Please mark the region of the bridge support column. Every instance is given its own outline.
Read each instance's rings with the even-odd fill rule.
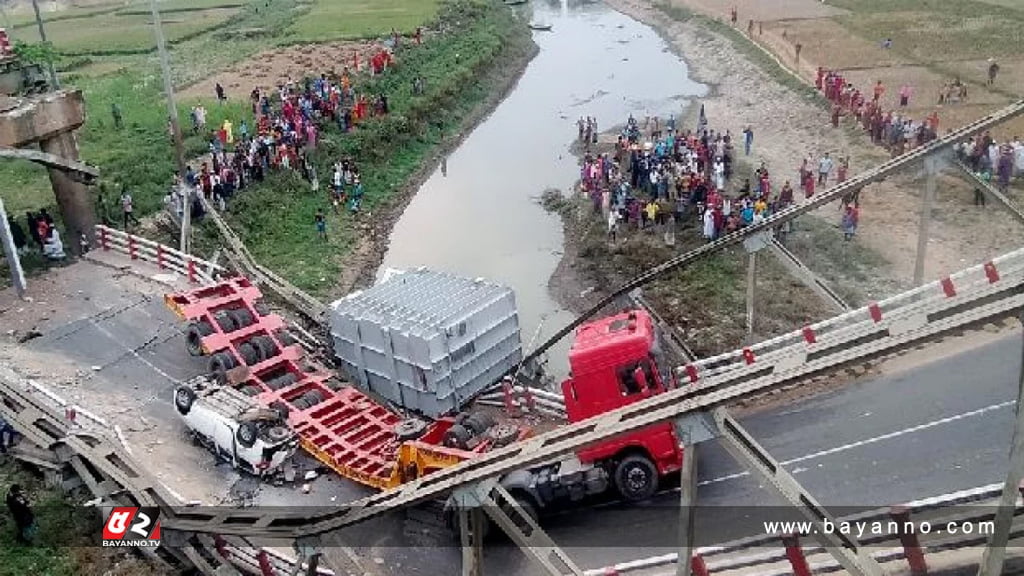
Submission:
[[[95,246],[95,232],[96,216],[91,195],[87,187],[82,183],[71,178],[67,172],[54,168],[49,168],[48,172],[52,187],[64,222],[66,233],[63,239],[65,249],[76,255],[81,254],[81,238],[85,238],[89,246]],[[40,146],[43,151],[64,158],[77,161],[79,156],[75,134],[69,131],[58,134],[50,138],[40,141]]]
[[[694,545],[697,496],[697,444],[715,437],[714,424],[706,413],[696,413],[680,418],[674,423],[676,432],[683,454],[683,460],[680,475],[681,480],[680,499],[680,517],[679,521],[680,547],[677,558],[676,576],[691,576]]]
[[[940,158],[934,154],[923,159],[926,177],[926,183],[922,201],[914,276],[914,286],[921,286],[924,280],[924,270],[931,217],[931,211],[934,203],[936,180],[939,169]]]
[[[978,576],[998,576],[1002,573],[1009,536],[1013,521],[1020,484],[1024,473],[1024,410],[1022,404],[1024,400],[1024,343],[1022,343],[1021,363],[1016,407],[1016,416],[1009,459],[1009,466],[999,505],[994,518],[994,529],[983,555],[979,567]],[[1020,319],[1024,324],[1024,312]]]
[[[476,537],[483,533],[481,524],[477,524],[471,515],[483,512],[528,556],[543,568],[544,572],[553,576],[563,576],[567,574],[583,576],[583,572],[575,563],[539,526],[536,519],[503,487],[494,480],[488,480],[469,487],[456,489],[452,496],[458,508],[463,549],[463,576],[482,576],[482,547],[482,539]],[[476,571],[470,572],[470,567]]]

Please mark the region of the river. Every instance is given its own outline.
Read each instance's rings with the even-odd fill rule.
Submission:
[[[636,116],[678,114],[692,97],[705,94],[706,88],[688,78],[686,63],[674,55],[654,30],[599,3],[533,1],[532,21],[552,25],[552,30],[533,33],[540,50],[508,97],[448,156],[446,161],[425,181],[395,226],[380,274],[388,268],[407,269],[421,266],[471,277],[483,277],[512,287],[516,293],[524,346],[528,346],[540,326],[538,344],[573,319],[573,315],[553,300],[547,285],[562,255],[563,233],[560,218],[545,211],[536,200],[546,188],[570,189],[578,177],[578,160],[568,151],[577,134],[576,122],[582,115],[596,117],[599,131],[623,122],[630,113]],[[562,377],[567,371],[566,340],[549,352],[549,371]],[[525,26],[530,10],[522,10]]]

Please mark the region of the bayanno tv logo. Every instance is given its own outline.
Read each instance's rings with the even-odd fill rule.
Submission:
[[[158,547],[160,543],[160,526],[159,519],[160,509],[155,507],[116,507],[111,512],[104,525],[102,543],[103,547]]]

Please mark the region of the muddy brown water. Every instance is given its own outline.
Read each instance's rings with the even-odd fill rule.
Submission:
[[[481,277],[513,287],[517,298],[524,348],[540,326],[538,344],[572,320],[574,316],[554,301],[547,284],[560,259],[563,246],[562,224],[557,215],[547,213],[538,203],[539,194],[548,187],[568,191],[579,176],[578,160],[568,151],[577,136],[576,120],[582,116],[596,116],[599,131],[624,122],[629,113],[642,120],[645,115],[678,116],[691,99],[705,94],[706,87],[689,79],[687,67],[652,29],[599,3],[533,2],[533,14],[523,11],[523,25],[530,21],[552,25],[551,30],[533,33],[540,50],[508,97],[463,142],[423,184],[395,226],[379,276],[388,268],[409,269],[421,266],[471,277]],[[550,372],[560,377],[567,373],[567,338],[548,353]]]

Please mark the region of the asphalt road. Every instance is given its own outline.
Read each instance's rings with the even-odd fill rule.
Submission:
[[[1020,358],[1020,336],[1007,336],[984,346],[914,368],[906,372],[851,385],[796,405],[772,409],[743,419],[744,425],[777,459],[782,460],[818,501],[841,515],[859,509],[876,508],[1002,481],[1006,466]],[[678,518],[677,491],[667,491],[640,506],[610,505],[564,513],[544,520],[547,531],[583,568],[596,568],[627,560],[673,552]],[[785,519],[790,513],[777,496],[744,471],[716,441],[699,446],[698,546],[760,533],[762,520]],[[484,564],[502,567],[503,574],[540,574],[540,570],[514,547],[489,549]],[[447,554],[429,553],[435,563],[423,564],[423,573],[406,564],[401,574],[425,574],[437,569],[458,569],[454,549]]]

